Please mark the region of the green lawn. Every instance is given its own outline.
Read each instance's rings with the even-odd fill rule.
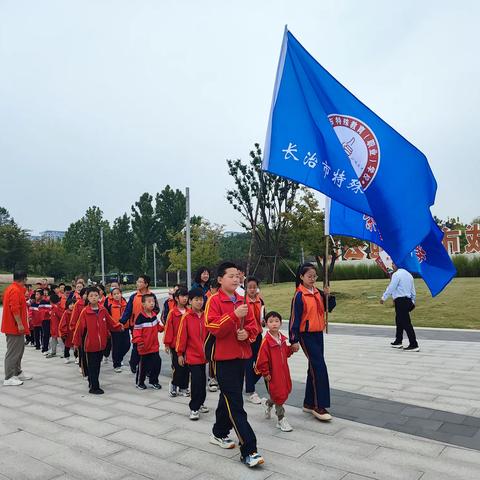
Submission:
[[[416,279],[415,284],[417,292],[417,306],[412,315],[414,326],[453,328],[480,329],[480,278],[459,278],[453,280],[441,294],[436,297],[432,298],[422,279]],[[330,322],[388,325],[394,325],[394,313],[393,304],[391,299],[384,305],[380,305],[379,301],[389,281],[380,280],[353,280],[332,282],[331,287],[332,293],[336,295],[338,305],[328,318]],[[290,304],[294,291],[294,283],[284,283],[273,286],[261,285],[261,291],[268,310],[277,310],[288,320],[290,313]]]

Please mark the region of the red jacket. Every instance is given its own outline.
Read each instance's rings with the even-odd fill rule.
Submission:
[[[25,287],[19,283],[15,282],[5,289],[3,299],[3,307],[1,331],[6,334],[14,335],[29,334],[30,332],[27,317],[27,306],[25,296]],[[24,332],[20,333],[17,326],[14,315],[19,315],[21,319],[24,328]]]
[[[40,327],[42,326],[43,316],[43,310],[39,309],[40,303],[38,303],[34,300],[33,299],[30,303],[29,308],[29,312],[30,322],[31,328]]]
[[[71,317],[70,318],[70,330],[75,331],[76,326],[78,322],[79,317],[85,305],[83,298],[79,298],[74,305]]]
[[[183,314],[176,305],[168,314],[165,326],[165,331],[163,341],[166,346],[172,349],[175,349],[177,341],[177,335],[180,323]],[[187,307],[185,314],[190,310]]]
[[[74,331],[70,329],[70,320],[72,313],[71,309],[66,309],[63,314],[59,323],[58,334],[59,338],[65,338],[65,346],[70,349],[73,345],[73,337]]]
[[[145,355],[151,353],[159,352],[160,344],[159,345],[158,333],[163,332],[164,328],[162,324],[159,321],[155,313],[147,314],[144,310],[137,315],[137,316],[133,330],[132,341],[133,343],[137,344],[138,353],[141,355]]]
[[[109,333],[109,331],[123,331],[123,326],[119,323],[114,323],[111,317],[105,308],[100,305],[97,311],[93,310],[89,305],[81,311],[74,334],[73,342],[75,347],[81,346],[84,333],[87,333],[83,342],[83,347],[85,352],[96,352],[105,350]]]
[[[258,331],[258,335],[263,333],[263,328],[262,323],[264,311],[264,301],[258,294],[255,299],[256,300],[251,300],[247,295],[247,303],[250,313],[255,319]]]
[[[268,391],[273,402],[278,405],[283,405],[286,401],[292,389],[292,384],[287,359],[292,355],[293,351],[291,346],[287,345],[287,337],[280,333],[280,344],[268,331],[262,341],[255,366],[256,373],[265,377],[269,375],[272,377],[268,383]]]
[[[214,359],[219,360],[246,359],[251,357],[252,353],[250,344],[255,341],[258,333],[255,319],[252,314],[248,312],[244,322],[244,328],[247,332],[249,336],[246,340],[240,342],[237,338],[237,331],[241,325],[240,319],[234,314],[234,310],[243,303],[243,297],[236,293],[231,297],[221,289],[217,293],[211,296],[208,300],[205,309],[205,320],[207,331],[211,333],[216,337]]]
[[[204,350],[204,344],[207,334],[205,324],[204,313],[202,312],[201,316],[190,310],[181,317],[177,338],[177,341],[175,349],[178,355],[185,355],[185,362],[190,365],[199,365],[207,363]]]
[[[64,310],[61,306],[61,302],[57,303],[59,304],[52,304],[51,314],[50,321],[50,335],[55,338],[58,337],[59,324],[61,319],[64,312]]]

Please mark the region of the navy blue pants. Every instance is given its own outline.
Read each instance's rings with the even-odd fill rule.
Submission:
[[[130,348],[130,333],[128,329],[120,332],[111,332],[112,346],[112,352],[113,368],[121,367],[122,362],[125,356],[128,352]]]
[[[43,320],[42,323],[42,353],[44,352],[48,352],[49,348],[50,334],[50,320]]]
[[[306,332],[300,334],[300,344],[304,352],[308,359],[308,368],[305,395],[304,402],[304,406],[311,408],[330,408],[330,391],[327,367],[324,358],[324,343],[323,332]]]
[[[251,345],[252,353],[252,357],[246,360],[245,377],[245,391],[247,394],[251,394],[255,392],[255,386],[258,381],[261,377],[261,375],[257,375],[254,370],[254,365],[257,359],[260,347],[262,340],[262,336],[263,335],[259,334],[256,339]]]
[[[216,376],[220,389],[220,393],[218,405],[216,411],[216,420],[212,430],[214,436],[224,438],[228,436],[233,426],[239,439],[241,453],[244,457],[257,451],[256,438],[254,433],[248,421],[247,414],[244,409],[242,392],[245,367],[245,360],[240,359],[216,361]]]

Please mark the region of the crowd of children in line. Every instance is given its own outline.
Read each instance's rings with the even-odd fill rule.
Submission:
[[[282,316],[273,310],[265,314],[265,305],[260,293],[258,280],[253,277],[245,278],[242,269],[228,261],[218,267],[216,279],[212,280],[208,268],[199,268],[191,290],[179,284],[171,290],[161,312],[156,296],[150,290],[150,278],[146,275],[139,276],[136,283],[137,291],[125,300],[119,285],[113,282],[107,295],[103,285],[86,287],[82,279],[77,280],[73,288],[62,283],[58,285],[37,284],[35,289],[27,288],[28,320],[30,329],[25,342],[43,353],[48,358],[56,357],[60,338],[64,347],[62,356],[66,364],[71,363],[71,349],[81,373],[88,381],[90,394],[103,394],[99,381],[101,363],[108,363],[111,352],[114,372],[121,374],[124,356],[131,350],[129,366],[136,379],[136,387],[141,390],[147,389],[146,380],[153,389],[161,389],[159,378],[161,365],[159,333],[163,332],[164,349],[171,357],[172,375],[168,390],[169,397],[183,396],[189,397],[190,420],[197,420],[209,410],[205,405],[207,390],[220,393],[210,442],[224,448],[235,448],[235,443],[228,437],[233,427],[238,437],[242,461],[251,468],[265,462],[257,452],[256,438],[243,406],[244,384],[247,402],[263,405],[266,419],[271,418],[271,411],[275,407],[278,428],[286,432],[293,430],[285,416],[284,406],[292,389],[288,358],[301,347],[307,356],[309,364],[303,410],[322,420],[331,420],[327,409],[330,405],[328,375],[323,355],[323,331],[325,327],[325,293],[315,289],[316,271],[312,264],[304,264],[299,269],[289,328],[289,339],[281,333]],[[261,399],[254,389],[263,376],[269,398]],[[334,297],[330,297],[329,310],[335,306]]]

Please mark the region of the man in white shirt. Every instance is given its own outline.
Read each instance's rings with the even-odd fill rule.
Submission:
[[[396,336],[395,341],[390,344],[394,348],[403,348],[404,351],[418,352],[420,350],[416,338],[415,332],[410,319],[410,313],[415,307],[416,294],[413,277],[409,272],[404,269],[394,266],[394,270],[390,283],[382,297],[380,303],[382,304],[391,296],[394,302],[396,317],[395,315],[396,327]],[[409,347],[403,347],[403,333],[404,329],[409,339]]]

